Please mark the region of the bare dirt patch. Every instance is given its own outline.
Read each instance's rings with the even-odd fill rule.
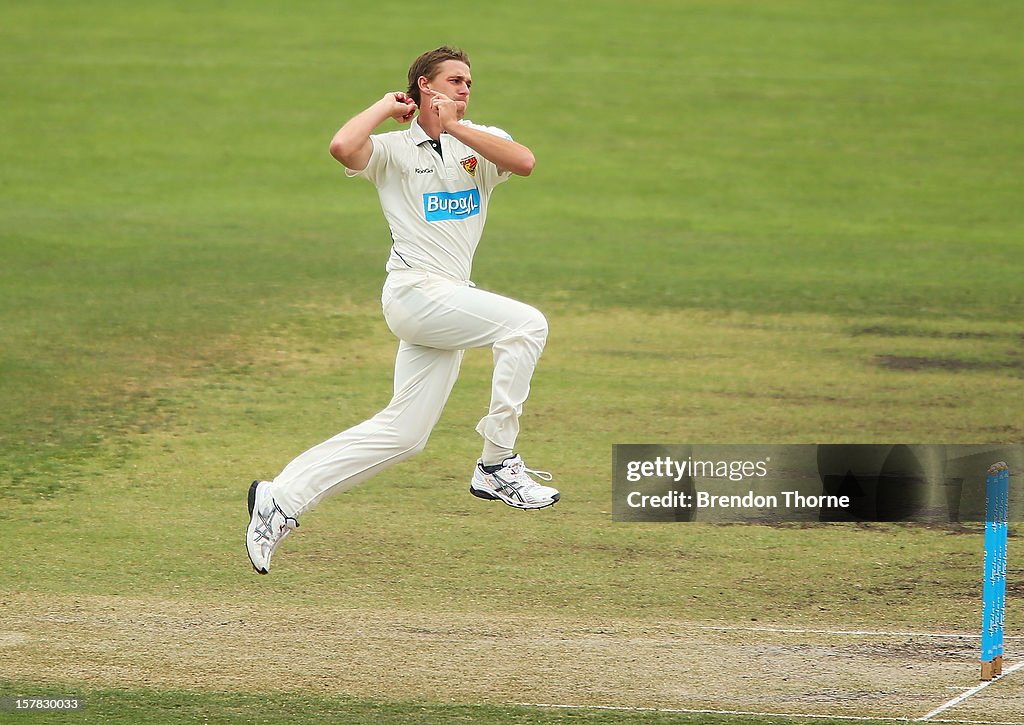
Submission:
[[[686,621],[577,620],[569,616],[524,616],[506,613],[442,614],[383,609],[268,608],[253,604],[197,606],[193,603],[161,599],[10,594],[0,596],[0,676],[29,681],[204,690],[292,691],[386,699],[394,698],[473,703],[540,703],[710,709],[917,718],[977,682],[977,640],[973,638],[932,638],[902,635],[852,635],[712,629]],[[992,720],[1024,719],[1024,679],[1000,681],[970,703]]]

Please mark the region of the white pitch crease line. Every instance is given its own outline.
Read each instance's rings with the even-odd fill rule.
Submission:
[[[955,725],[1024,725],[1024,722],[1020,721],[999,721],[977,720],[965,720],[961,719],[957,720],[934,719],[927,722],[934,723],[941,723]]]
[[[717,631],[742,631],[776,633],[807,634],[824,634],[858,636],[893,636],[954,639],[981,639],[981,634],[963,633],[941,633],[859,630],[839,630],[769,627],[723,626],[698,625],[698,629]],[[1004,640],[1024,640],[1024,636],[1004,636]]]
[[[604,705],[574,705],[539,703],[518,703],[518,706],[560,709],[586,709],[610,711],[653,712],[671,714],[693,714],[732,715],[764,717],[779,717],[817,719],[834,719],[858,721],[913,722],[908,718],[876,717],[841,715],[783,713],[729,710],[639,707]],[[1024,725],[1019,723],[989,723],[985,725]]]
[[[641,712],[650,712],[670,714],[694,714],[729,715],[755,717],[776,717],[854,721],[863,721],[907,723],[920,721],[924,718],[915,720],[908,717],[864,716],[821,714],[765,712],[751,711],[675,708],[666,708],[602,705],[579,705],[540,703],[516,703],[522,707],[535,707],[539,708]],[[1013,721],[933,719],[927,722],[954,725],[1024,725],[1024,721]]]
[[[1016,671],[1024,668],[1024,660],[1012,666],[1007,668],[1002,674],[969,689],[940,706],[934,710],[918,719],[917,722],[929,721],[935,716],[942,713],[963,702],[992,684],[1001,680]]]

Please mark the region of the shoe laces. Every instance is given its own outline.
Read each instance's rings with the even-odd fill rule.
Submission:
[[[258,513],[262,526],[257,526],[255,530],[257,540],[262,539],[266,539],[272,542],[276,539],[281,537],[289,531],[299,528],[299,522],[293,517],[288,516],[280,507],[275,500],[272,499],[273,507],[265,516],[263,512]],[[282,521],[278,524],[274,523],[275,514],[279,514]]]
[[[537,485],[536,482],[531,480],[530,475],[535,476],[539,479],[549,483],[553,479],[553,475],[549,472],[540,470],[531,469],[527,467],[520,457],[519,460],[508,466],[512,474],[519,483],[527,483]]]

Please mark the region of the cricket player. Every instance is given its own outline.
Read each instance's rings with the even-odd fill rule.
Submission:
[[[330,142],[330,152],[345,168],[348,176],[365,178],[376,187],[392,240],[381,301],[385,321],[399,340],[394,373],[394,395],[388,405],[374,416],[297,456],[271,481],[253,481],[248,494],[249,523],[246,536],[247,551],[255,571],[266,575],[274,549],[299,523],[298,518],[327,495],[342,492],[423,449],[456,380],[465,348],[491,347],[494,363],[490,404],[475,430],[483,437],[483,449],[470,478],[470,493],[480,498],[500,501],[519,509],[534,509],[553,505],[560,492],[533,479],[552,480],[549,473],[529,469],[515,450],[521,412],[549,330],[543,314],[527,304],[476,288],[470,280],[473,256],[482,234],[493,189],[513,175],[528,176],[536,163],[532,152],[499,128],[480,126],[463,119],[473,86],[469,58],[461,49],[444,46],[420,55],[409,69],[407,91],[390,92],[344,124]],[[409,128],[375,135],[375,130],[390,118]]]

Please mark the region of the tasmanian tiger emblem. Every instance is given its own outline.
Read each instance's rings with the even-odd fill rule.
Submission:
[[[474,154],[461,160],[460,163],[465,170],[472,176],[475,176],[475,172],[478,164],[478,159]]]

